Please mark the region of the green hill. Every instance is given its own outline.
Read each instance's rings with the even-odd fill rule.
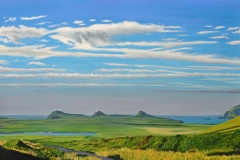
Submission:
[[[148,114],[145,112],[140,110],[137,114],[136,116],[143,117],[155,117],[155,116]]]
[[[96,112],[95,112],[93,116],[95,117],[96,116],[108,116],[108,115],[100,111]]]
[[[67,118],[82,117],[87,117],[85,115],[79,114],[73,114],[65,113],[61,111],[57,111],[57,110],[53,112],[46,118],[49,119],[54,119]]]
[[[231,131],[235,130],[240,129],[240,116],[236,117],[235,118],[221,124],[215,126],[211,128],[204,131],[203,133],[207,133],[218,132],[224,132]]]
[[[219,117],[222,119],[229,119],[234,118],[240,115],[240,105],[239,105],[232,107],[232,108],[225,112],[226,113],[222,116],[224,117]]]

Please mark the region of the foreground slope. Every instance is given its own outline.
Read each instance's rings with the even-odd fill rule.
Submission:
[[[203,133],[219,132],[224,132],[236,130],[240,129],[240,116],[239,116],[235,118],[225,122],[221,124],[215,126],[204,131]]]

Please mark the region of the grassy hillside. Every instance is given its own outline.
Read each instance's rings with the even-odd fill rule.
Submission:
[[[96,116],[94,117],[83,116],[79,117],[66,118],[54,119],[32,120],[7,119],[9,118],[0,119],[0,133],[32,132],[95,132],[97,137],[107,138],[123,136],[133,136],[156,135],[162,135],[171,134],[173,135],[180,134],[197,133],[212,126],[210,125],[188,125],[184,124],[180,121],[162,118],[152,117],[126,116]],[[14,136],[18,137],[30,139],[34,139],[34,137],[37,139],[50,138],[50,137],[28,136],[24,137],[24,133],[21,135]],[[0,139],[8,139],[12,137],[2,134],[0,134]],[[78,137],[71,136],[65,138],[79,139],[79,135]],[[51,137],[55,139],[57,137]]]
[[[50,143],[72,149],[78,150],[91,151],[95,152],[96,151],[106,151],[112,149],[126,148],[133,149],[152,149],[160,151],[178,151],[183,152],[190,151],[188,152],[204,151],[208,150],[210,155],[219,154],[228,154],[226,155],[235,154],[240,154],[240,130],[236,130],[236,131],[228,133],[213,133],[209,134],[187,135],[165,136],[148,136],[126,137],[121,137],[117,138],[105,139],[86,141],[68,141],[63,142],[59,141],[51,142],[43,142],[47,144]]]
[[[226,132],[240,129],[240,116],[239,116],[235,118],[225,122],[221,124],[215,126],[204,131],[202,132],[204,133],[219,132]]]
[[[85,115],[79,114],[73,114],[65,113],[61,111],[54,111],[46,118],[49,119],[54,119],[69,118],[74,118],[83,117],[87,117]]]
[[[17,152],[19,152],[19,153],[28,155],[28,157],[32,157],[36,157],[40,159],[48,159],[51,157],[57,157],[63,155],[63,152],[51,147],[47,147],[39,144],[37,143],[33,143],[29,141],[24,141],[16,139],[14,139],[7,141],[4,145],[3,143],[2,150],[3,154],[5,149],[5,154],[9,152],[11,152],[15,151],[17,155]],[[7,151],[8,150],[10,151]]]
[[[225,113],[222,118],[221,116],[220,118],[227,119],[236,118],[234,117],[240,116],[240,105],[236,105],[238,106],[235,106],[231,108],[227,111]]]

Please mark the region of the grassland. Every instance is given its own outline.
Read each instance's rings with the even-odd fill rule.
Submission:
[[[221,124],[217,125],[202,132],[203,133],[219,132],[226,132],[235,130],[240,129],[240,116],[239,116],[235,118],[225,122]]]
[[[87,136],[83,137],[75,136],[67,137],[69,136],[41,136],[37,135],[33,136],[25,135],[24,134],[15,136],[0,135],[0,140],[6,140],[14,138],[44,140],[48,139],[57,140],[79,140],[84,139],[109,138],[131,136],[161,135],[172,135],[181,134],[198,133],[213,126],[209,125],[190,125],[184,124],[179,121],[175,121],[170,119],[157,118],[153,117],[144,117],[122,116],[101,116],[97,117],[81,117],[57,119],[30,120],[26,120],[10,119],[6,118],[4,119],[0,119],[0,133],[9,133],[34,132],[92,132],[97,133],[96,136]]]
[[[71,159],[96,160],[96,157],[83,157],[68,153],[58,152],[47,145],[56,145],[71,149],[85,151],[90,151],[106,157],[110,157],[117,160],[144,160],[167,159],[171,160],[186,159],[192,160],[203,159],[216,160],[240,159],[240,140],[239,117],[216,126],[212,125],[183,124],[182,122],[169,119],[150,117],[128,116],[98,116],[94,117],[80,116],[69,116],[56,119],[28,120],[24,120],[4,118],[0,119],[0,133],[29,132],[93,132],[98,133],[94,136],[45,136],[33,135],[29,136],[24,134],[15,136],[10,136],[2,134],[0,137],[0,154],[7,156],[11,154],[15,155],[22,154],[19,156],[32,156],[39,159],[47,159],[58,160]]]

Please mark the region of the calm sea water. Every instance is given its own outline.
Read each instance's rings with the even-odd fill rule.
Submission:
[[[187,124],[219,124],[224,122],[228,120],[229,119],[220,119],[218,118],[222,115],[206,116],[207,115],[203,116],[184,116],[168,115],[157,115],[157,117],[168,118],[176,120],[180,120]]]
[[[224,122],[228,120],[229,119],[220,119],[218,118],[222,115],[206,116],[187,116],[169,115],[156,115],[157,117],[168,118],[176,120],[180,120],[184,122],[184,123],[191,124],[219,124]],[[30,115],[32,116],[26,115],[3,115],[5,116],[0,116],[0,117],[7,118],[24,119],[46,119],[47,117],[48,116]]]

